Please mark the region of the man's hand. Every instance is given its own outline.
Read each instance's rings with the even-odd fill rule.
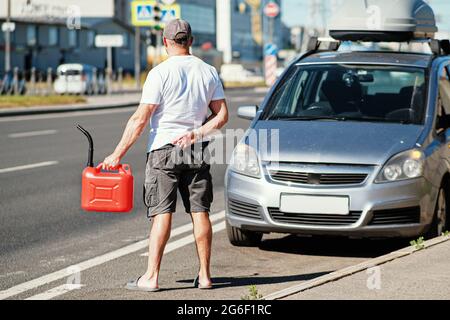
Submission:
[[[194,131],[190,131],[180,136],[176,139],[172,141],[172,144],[181,148],[182,149],[184,149],[195,143],[198,139],[197,138],[198,133],[197,133]]]
[[[115,154],[114,153],[109,156],[105,158],[102,164],[102,169],[105,170],[113,170],[117,168],[120,163],[121,158]]]

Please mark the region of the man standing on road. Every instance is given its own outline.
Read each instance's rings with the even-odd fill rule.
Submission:
[[[148,216],[153,220],[149,240],[149,250],[148,269],[144,275],[126,285],[127,289],[152,292],[159,290],[158,277],[165,246],[170,236],[172,216],[176,209],[177,189],[179,190],[187,213],[191,215],[199,260],[200,268],[193,286],[203,289],[211,288],[210,261],[212,237],[212,230],[209,215],[213,192],[209,165],[204,159],[204,151],[207,145],[207,136],[225,125],[228,120],[228,111],[223,89],[216,69],[190,54],[190,50],[193,40],[190,24],[184,20],[176,19],[168,23],[164,31],[163,39],[169,58],[149,72],[144,88],[140,105],[128,122],[123,135],[113,154],[104,159],[103,169],[111,169],[116,167],[129,149],[142,133],[151,118],[151,127],[149,139],[144,190],[144,202],[148,209]],[[208,109],[212,112],[208,118]]]

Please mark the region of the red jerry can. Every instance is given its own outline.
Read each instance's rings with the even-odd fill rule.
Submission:
[[[133,178],[130,165],[126,164],[121,164],[113,171],[101,171],[102,163],[95,168],[93,164],[93,143],[91,135],[85,129],[78,125],[77,127],[88,138],[89,144],[88,162],[87,167],[83,170],[82,175],[81,206],[85,211],[108,212],[130,212],[133,207],[134,178]]]
[[[133,206],[133,188],[134,182],[130,166],[126,164],[117,166],[118,172],[102,172],[100,163],[96,168],[92,167],[86,167],[83,171],[82,178],[81,206],[85,211],[118,212],[128,212],[132,210]]]

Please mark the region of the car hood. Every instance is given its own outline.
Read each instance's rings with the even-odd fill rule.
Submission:
[[[417,125],[405,125],[393,123],[379,123],[342,121],[338,122],[324,121],[258,121],[254,127],[261,136],[261,130],[267,129],[269,134],[267,145],[260,143],[258,149],[262,161],[300,162],[304,163],[382,165],[391,157],[400,152],[414,147],[424,127]],[[279,140],[279,152],[270,152],[271,149],[276,150],[275,141]],[[278,129],[279,139],[276,139],[277,132],[271,129]]]

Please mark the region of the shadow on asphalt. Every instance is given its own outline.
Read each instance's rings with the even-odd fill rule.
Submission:
[[[253,285],[259,285],[274,284],[291,282],[302,281],[307,281],[321,276],[329,273],[333,271],[329,271],[325,272],[321,272],[306,274],[292,275],[286,276],[264,277],[258,277],[257,273],[252,276],[234,277],[213,277],[214,289],[217,289],[233,287],[243,287]],[[194,279],[188,279],[186,280],[178,280],[177,283],[192,283]],[[168,288],[163,291],[180,290],[180,288]],[[190,287],[185,289],[192,289]]]
[[[377,240],[367,239],[354,239],[330,237],[299,237],[294,235],[290,235],[282,238],[264,240],[259,247],[263,251],[281,252],[291,254],[317,256],[332,256],[351,257],[372,258],[387,254],[393,251],[409,246],[409,239],[381,239]]]

